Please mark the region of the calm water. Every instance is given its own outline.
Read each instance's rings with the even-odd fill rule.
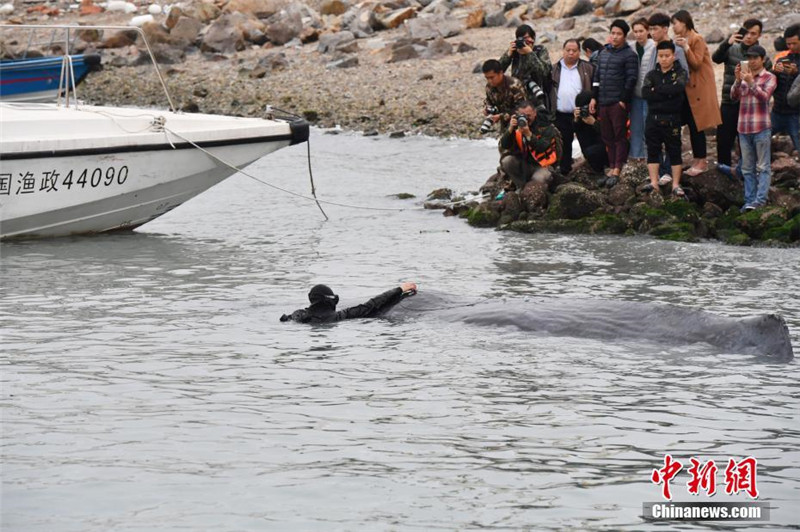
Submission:
[[[737,317],[779,311],[789,323],[796,354],[800,355],[800,251],[667,243],[646,239],[511,234],[470,228],[462,221],[419,208],[424,194],[443,184],[461,190],[478,187],[495,166],[495,149],[487,143],[412,138],[395,140],[313,134],[312,143],[318,194],[328,200],[385,208],[409,207],[403,212],[324,207],[332,219],[325,223],[315,205],[277,192],[239,175],[132,234],[2,245],[2,529],[12,531],[215,530],[690,529],[692,524],[642,522],[642,502],[660,500],[660,488],[648,480],[668,452],[688,466],[689,457],[716,460],[719,467],[717,502],[748,500],[724,494],[724,466],[728,458],[757,457],[760,499],[772,504],[771,528],[798,528],[800,513],[800,401],[798,364],[769,365],[742,354],[721,353],[707,345],[678,346],[537,336],[514,330],[446,324],[427,319],[355,321],[317,328],[277,322],[281,313],[303,306],[308,286],[322,281],[334,286],[345,304],[360,302],[404,280],[416,280],[422,289],[487,298],[570,297],[666,302]],[[260,178],[302,193],[308,190],[304,146],[288,148],[249,167]],[[685,469],[672,484],[676,500],[710,500],[687,494]],[[398,200],[390,194],[415,193],[419,200]]]

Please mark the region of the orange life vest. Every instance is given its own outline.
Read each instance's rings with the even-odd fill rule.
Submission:
[[[554,164],[557,162],[558,158],[555,139],[551,139],[549,147],[542,153],[537,153],[532,148],[528,151],[541,167],[546,167]],[[516,142],[521,151],[524,153],[526,149],[522,133],[519,129],[516,129],[515,136]]]

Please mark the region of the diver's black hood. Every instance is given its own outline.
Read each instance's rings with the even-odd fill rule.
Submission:
[[[323,284],[318,284],[311,289],[308,295],[309,300],[311,304],[311,310],[315,307],[322,307],[334,310],[339,301],[339,297],[327,286]]]

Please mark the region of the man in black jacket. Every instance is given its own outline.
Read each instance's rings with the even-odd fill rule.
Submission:
[[[302,323],[330,323],[348,319],[374,317],[386,311],[406,297],[416,293],[417,287],[415,283],[406,282],[371,299],[363,304],[342,310],[336,311],[339,298],[328,286],[320,284],[313,287],[308,295],[311,305],[304,309],[299,309],[288,315],[282,315],[280,321],[296,321]]]
[[[645,187],[651,190],[658,188],[662,145],[664,145],[671,161],[672,185],[673,194],[682,198],[684,193],[680,186],[681,170],[681,117],[680,110],[689,75],[675,59],[675,45],[670,41],[665,41],[658,44],[656,50],[659,66],[654,70],[648,72],[643,83],[642,95],[649,105],[645,128],[650,184]]]
[[[795,151],[800,153],[800,108],[789,103],[787,97],[792,84],[800,71],[800,24],[793,24],[786,29],[784,33],[787,49],[786,55],[780,54],[772,70],[777,77],[777,87],[773,95],[774,102],[771,115],[772,134],[785,133],[791,137]]]
[[[593,74],[593,89],[594,97],[590,105],[590,112],[598,115],[601,127],[601,134],[608,153],[610,170],[608,177],[619,178],[622,168],[627,161],[628,153],[628,142],[627,137],[629,105],[632,99],[639,72],[638,54],[626,43],[626,36],[630,29],[629,25],[622,19],[613,20],[610,28],[611,42],[600,52],[597,65]]]

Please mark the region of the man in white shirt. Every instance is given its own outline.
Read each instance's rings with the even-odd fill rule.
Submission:
[[[580,58],[580,45],[576,39],[567,39],[563,46],[562,59],[553,65],[553,88],[550,100],[555,102],[556,111],[554,124],[561,134],[563,145],[563,152],[560,164],[560,172],[565,176],[570,173],[573,165],[572,152],[573,137],[577,136],[582,149],[586,154],[592,151],[584,148],[596,143],[599,138],[596,129],[584,120],[576,119],[576,97],[582,92],[591,91],[593,68],[590,63]],[[598,163],[590,159],[590,163],[596,171],[602,172],[602,162]],[[599,163],[600,168],[594,168]]]

